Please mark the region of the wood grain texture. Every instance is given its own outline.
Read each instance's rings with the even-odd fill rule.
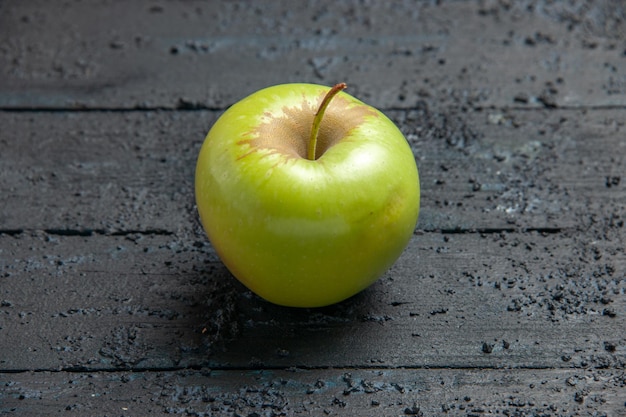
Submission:
[[[452,1],[434,5],[428,2],[399,1],[359,3],[355,2],[314,1],[294,8],[289,1],[263,1],[251,6],[244,2],[170,2],[156,5],[149,2],[69,2],[52,8],[43,0],[2,2],[0,17],[0,66],[0,108],[131,108],[224,107],[265,86],[287,82],[314,82],[331,85],[344,80],[354,93],[378,107],[412,108],[419,99],[473,107],[583,107],[626,106],[626,60],[624,56],[624,5],[620,2],[504,2]]]
[[[91,414],[97,409],[99,414],[127,416],[138,415],[253,416],[301,415],[418,416],[462,415],[475,416],[515,415],[520,416],[547,415],[551,416],[622,415],[625,409],[623,403],[624,375],[606,369],[593,376],[583,370],[526,370],[513,372],[505,370],[371,370],[354,369],[334,370],[294,370],[232,371],[136,372],[91,374],[31,373],[6,375],[6,390],[0,393],[0,413],[27,415]]]
[[[237,284],[204,242],[157,235],[96,236],[2,235],[3,278],[1,315],[3,340],[21,340],[21,350],[7,344],[0,346],[0,369],[7,371],[35,370],[166,369],[185,367],[241,368],[412,367],[459,368],[494,368],[623,367],[626,360],[626,338],[616,330],[626,327],[626,262],[622,236],[610,233],[604,240],[591,242],[577,235],[527,233],[467,234],[445,235],[437,233],[417,234],[401,258],[383,278],[368,290],[346,302],[323,309],[287,309],[266,303]]]
[[[621,140],[626,132],[622,110],[590,111],[492,111],[458,113],[424,108],[408,111],[386,111],[406,135],[414,151],[419,169],[423,197],[418,229],[426,230],[578,229],[598,218],[608,219],[612,216],[623,216],[626,209],[624,186],[619,183],[626,168],[626,141]],[[209,111],[163,112],[28,113],[0,112],[0,123],[5,129],[0,141],[4,150],[0,155],[0,192],[3,196],[0,230],[54,230],[118,232],[123,231],[158,231],[183,233],[197,223],[193,195],[193,178],[198,151],[211,125],[221,113]]]

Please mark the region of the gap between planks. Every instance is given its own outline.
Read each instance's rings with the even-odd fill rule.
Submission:
[[[4,229],[0,229],[0,235],[16,236],[24,234],[43,233],[54,236],[75,237],[88,237],[96,235],[107,236],[123,236],[134,235],[157,236],[173,236],[176,232],[160,229],[132,230],[121,230],[111,231],[104,229]],[[557,234],[576,230],[575,228],[561,227],[531,227],[523,228],[512,227],[508,228],[473,228],[465,229],[461,228],[449,229],[416,229],[413,234],[420,235],[427,233],[438,234],[498,234],[505,233],[509,234],[524,233]]]
[[[13,113],[62,113],[66,112],[85,113],[123,113],[146,112],[184,112],[207,111],[222,112],[230,108],[233,103],[225,106],[209,106],[200,104],[172,106],[120,107],[64,107],[60,106],[48,107],[36,106],[38,107],[0,107],[0,112]],[[556,105],[552,106],[474,106],[467,109],[468,111],[479,112],[492,110],[507,111],[529,111],[527,112],[551,110],[552,111],[601,111],[626,110],[626,106],[622,105],[602,105],[580,106],[565,106]],[[384,113],[387,112],[397,112],[419,110],[419,107],[387,107],[378,109]]]
[[[250,372],[257,371],[283,371],[287,372],[294,371],[384,371],[410,370],[433,371],[470,371],[479,370],[502,371],[508,370],[523,371],[558,370],[573,370],[577,369],[584,370],[585,368],[570,366],[566,367],[544,366],[516,366],[512,367],[496,366],[453,366],[413,366],[409,365],[397,366],[372,365],[368,366],[308,366],[304,365],[292,366],[222,366],[198,366],[176,367],[163,367],[95,368],[81,367],[53,368],[21,369],[0,369],[0,374],[47,373],[73,373],[78,374],[87,373],[147,373],[198,371]]]

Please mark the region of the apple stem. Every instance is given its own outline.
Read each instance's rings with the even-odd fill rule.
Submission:
[[[329,90],[322,101],[314,117],[308,148],[307,156],[309,160],[314,161],[316,158],[316,153],[317,141],[321,123],[325,111],[333,97],[347,87],[346,83],[338,83]]]

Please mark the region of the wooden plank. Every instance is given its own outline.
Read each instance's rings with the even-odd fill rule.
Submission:
[[[0,115],[4,131],[0,140],[3,150],[0,156],[0,192],[3,197],[0,203],[0,229],[42,229],[84,231],[97,230],[109,232],[134,230],[164,232],[177,232],[195,221],[193,190],[193,174],[199,147],[216,116],[214,112],[182,113],[141,112],[137,113],[105,113],[89,114],[67,112],[61,113],[4,113]]]
[[[596,235],[574,233],[416,234],[402,257],[375,285],[344,303],[321,309],[291,309],[274,306],[255,297],[232,279],[208,245],[191,237],[136,234],[121,236],[59,236],[43,234],[0,235],[0,338],[13,343],[0,343],[0,371],[45,370],[169,369],[182,367],[253,368],[397,367],[492,368],[625,367],[626,352],[626,273],[623,228],[597,226]]]
[[[491,111],[461,113],[423,108],[416,111],[387,111],[405,134],[413,148],[420,171],[422,192],[422,204],[418,230],[454,230],[575,229],[596,220],[623,216],[626,211],[623,174],[626,170],[623,111]],[[211,111],[184,112],[64,112],[42,113],[0,112],[0,124],[4,128],[0,142],[0,231],[33,230],[72,231],[76,233],[142,231],[162,233],[187,233],[198,226],[194,205],[193,178],[198,151],[207,131],[220,113]]]
[[[589,107],[626,105],[626,61],[624,57],[624,5],[619,2],[498,2],[424,2],[402,1],[368,3],[319,1],[295,9],[290,1],[262,1],[250,7],[248,2],[172,2],[156,5],[147,0],[131,2],[87,1],[48,7],[45,0],[24,2],[13,0],[0,4],[0,108],[221,108],[262,87],[288,82],[349,83],[352,92],[378,107],[413,108],[418,100],[469,107]]]
[[[4,375],[4,389],[0,393],[0,413],[11,415],[55,415],[71,412],[121,416],[174,414],[208,416],[348,415],[371,416],[415,416],[458,415],[476,416],[511,415],[589,416],[594,415],[617,416],[626,413],[623,392],[626,383],[623,371],[599,370],[453,370],[443,369],[391,370],[361,369],[233,371],[206,371],[77,374],[55,373],[14,374]]]

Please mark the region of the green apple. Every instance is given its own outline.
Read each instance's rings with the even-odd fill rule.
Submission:
[[[197,206],[202,224],[214,248],[231,273],[252,291],[268,301],[284,306],[315,307],[328,305],[344,300],[371,285],[397,260],[413,234],[418,217],[420,194],[418,172],[413,153],[401,132],[383,113],[343,92],[344,83],[331,88],[310,84],[283,84],[260,90],[230,107],[211,128],[201,148],[196,166],[195,187]]]

